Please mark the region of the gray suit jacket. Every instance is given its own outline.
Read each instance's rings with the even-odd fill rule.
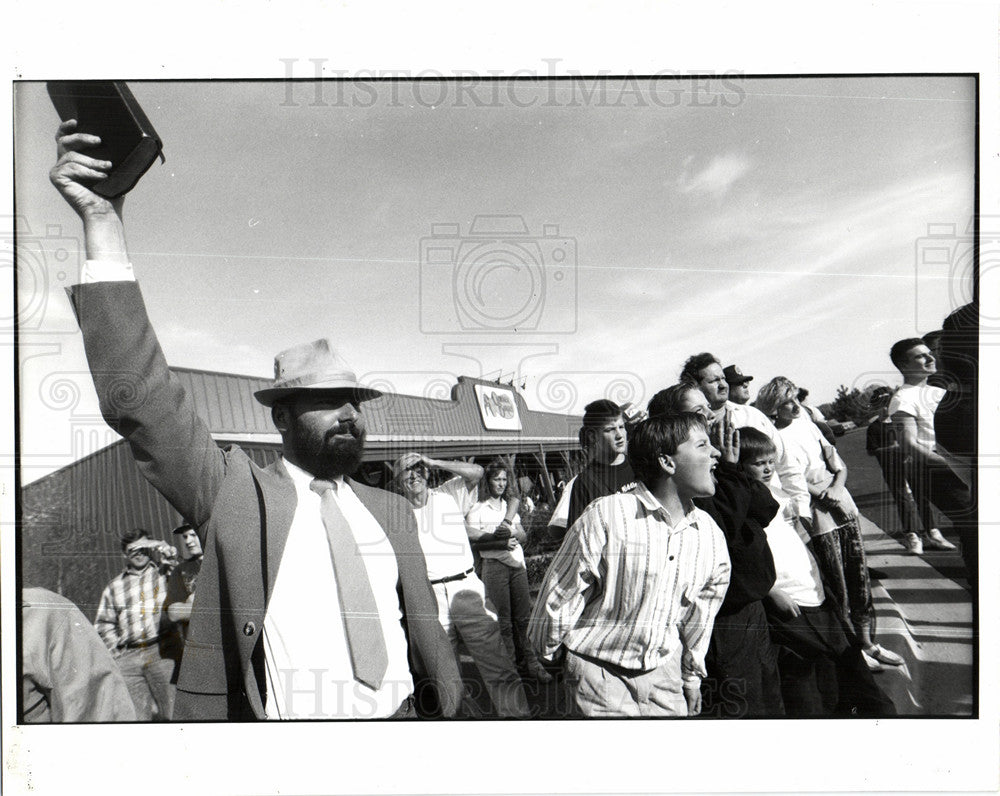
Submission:
[[[70,290],[105,421],[128,441],[141,472],[200,534],[205,552],[180,673],[174,720],[263,719],[264,681],[260,637],[268,602],[296,505],[294,484],[280,461],[261,469],[238,446],[220,450],[178,381],[171,375],[147,315],[137,283],[110,282],[76,286]],[[437,618],[437,606],[428,580],[412,510],[404,498],[351,481],[352,488],[384,530],[395,552],[400,576],[398,589],[409,647],[410,666],[417,684],[418,711],[425,715],[455,715],[463,688],[452,648]]]

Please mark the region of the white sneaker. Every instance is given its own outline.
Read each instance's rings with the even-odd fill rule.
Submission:
[[[942,534],[939,529],[935,528],[927,532],[925,543],[928,548],[940,550],[952,550],[956,549],[956,545],[947,540]]]
[[[884,670],[884,668],[880,662],[861,649],[861,654],[868,668],[872,672],[880,672]]]
[[[902,666],[905,662],[903,658],[897,654],[880,646],[879,644],[875,644],[863,651],[865,656],[880,663],[895,666]]]
[[[905,546],[908,553],[915,555],[923,555],[923,544],[919,536],[915,533],[907,533],[905,536]]]

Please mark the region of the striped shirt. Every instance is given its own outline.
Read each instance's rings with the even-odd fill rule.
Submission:
[[[94,624],[105,645],[112,651],[134,644],[150,643],[159,639],[161,615],[166,595],[166,575],[152,561],[141,572],[135,573],[127,569],[110,581],[101,598]]]
[[[658,667],[681,645],[684,683],[696,683],[706,675],[704,660],[716,614],[721,606],[730,578],[730,560],[723,532],[707,513],[695,507],[675,525],[657,499],[641,483],[630,492],[601,498],[591,503],[570,530],[551,565],[530,619],[529,637],[533,647],[544,659],[552,659],[561,644],[575,652],[629,670],[648,671]]]

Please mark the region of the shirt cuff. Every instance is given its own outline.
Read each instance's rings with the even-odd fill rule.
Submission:
[[[699,673],[692,671],[682,672],[682,682],[684,687],[700,687],[703,678]]]
[[[132,264],[106,260],[86,260],[81,270],[80,284],[87,284],[99,282],[124,281],[134,282],[135,278]]]
[[[808,495],[799,498],[796,502],[799,517],[811,519],[812,517],[811,501]]]

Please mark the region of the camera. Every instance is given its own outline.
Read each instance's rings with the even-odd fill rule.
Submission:
[[[178,552],[176,548],[165,542],[150,539],[141,544],[136,544],[130,547],[126,552],[129,555],[139,552],[143,553],[159,566],[175,566],[178,562]]]
[[[3,219],[0,235],[0,250],[4,267],[16,267],[17,285],[17,325],[20,330],[39,330],[43,322],[51,288],[58,284],[67,285],[79,280],[81,265],[81,244],[78,238],[64,235],[60,225],[47,225],[44,236],[32,235],[25,217],[16,218],[16,231],[11,216]],[[4,318],[0,323],[0,327],[13,330],[15,318]]]
[[[972,301],[976,264],[976,244],[974,223],[970,221],[964,233],[959,233],[956,224],[927,224],[927,235],[916,240],[916,268],[915,291],[916,329],[926,332],[940,327],[945,315]],[[981,216],[978,267],[981,292],[988,295],[998,274],[996,267],[1000,262],[1000,216]],[[928,317],[928,306],[940,306],[942,293],[946,289],[947,307],[943,310]],[[980,332],[992,331],[983,317]]]
[[[532,235],[523,217],[518,215],[476,215],[465,236],[458,223],[432,223],[431,234],[420,241],[420,313],[421,331],[428,334],[477,333],[573,333],[577,327],[577,305],[576,240],[560,235],[558,224],[544,224],[541,235]]]

